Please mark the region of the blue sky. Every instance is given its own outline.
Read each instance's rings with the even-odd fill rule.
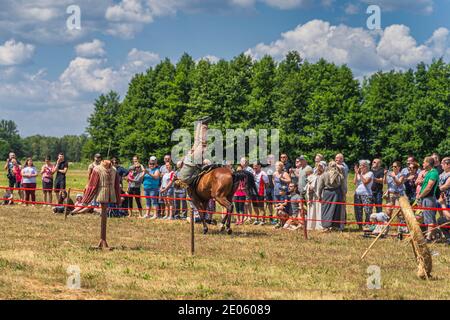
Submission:
[[[257,59],[268,53],[279,61],[288,50],[298,50],[305,58],[314,61],[322,57],[339,64],[347,63],[359,78],[380,70],[403,70],[415,66],[419,61],[431,62],[433,58],[444,57],[448,62],[450,57],[450,0],[319,0],[96,0],[42,0],[38,2],[26,0],[2,0],[0,16],[0,118],[15,120],[23,136],[38,134],[58,136],[83,133],[95,96],[112,89],[124,96],[129,79],[137,72],[141,72],[167,56],[175,62],[185,51],[197,59],[207,58],[214,62],[219,58],[230,59],[243,51]],[[69,31],[66,26],[66,8],[73,3],[81,8],[81,30]],[[366,8],[372,4],[379,5],[381,12],[381,30],[368,30]]]

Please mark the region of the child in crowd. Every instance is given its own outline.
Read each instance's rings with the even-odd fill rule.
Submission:
[[[2,205],[12,205],[14,204],[13,197],[14,199],[13,194],[10,189],[7,189],[5,193],[2,198]]]
[[[59,193],[58,198],[58,204],[60,204],[60,205],[53,208],[53,213],[57,214],[61,214],[65,213],[67,215],[71,213],[74,209],[75,204],[71,198],[70,198],[65,190],[61,190]]]
[[[237,217],[236,225],[240,225],[244,224],[244,218],[245,210],[246,190],[245,191],[246,186],[245,181],[241,181],[234,195],[234,202],[236,213],[239,214]],[[236,171],[240,171],[242,170],[242,166],[238,164]]]
[[[165,163],[166,172],[163,174],[161,183],[160,194],[164,201],[164,210],[160,213],[164,215],[162,219],[166,219],[173,220],[173,203],[174,191],[173,184],[175,179],[175,173],[172,169],[172,166],[170,162]]]

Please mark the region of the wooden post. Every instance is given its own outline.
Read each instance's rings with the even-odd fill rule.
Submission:
[[[378,235],[368,248],[361,257],[361,260],[365,259],[364,258],[370,250],[379,239],[384,233],[388,227],[393,221],[397,215],[398,215],[401,210],[399,209],[394,213],[389,221],[384,227],[383,229]]]
[[[103,203],[101,203],[101,237],[98,247],[100,249],[108,249],[109,247],[106,240],[107,230],[107,204]]]
[[[303,221],[304,236],[305,240],[308,240],[307,225],[307,221],[306,216],[307,216],[305,212],[305,209],[302,202],[302,209],[301,209]],[[308,208],[308,204],[307,203],[306,208]]]
[[[68,212],[69,207],[65,207],[64,210],[65,216],[65,220],[67,220],[67,217],[69,213],[69,210]],[[70,187],[68,190],[68,192],[66,201],[67,203],[65,204],[68,204],[68,200],[70,199],[71,189]],[[72,211],[76,209],[75,206],[73,209],[72,207]],[[64,205],[64,202],[63,203]]]
[[[191,222],[191,255],[193,256],[195,252],[195,237],[194,239],[195,224],[194,211],[192,207],[191,209],[191,214],[190,212]]]

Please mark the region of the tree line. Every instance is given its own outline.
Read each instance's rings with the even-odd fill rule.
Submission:
[[[312,63],[302,59],[298,52],[292,51],[282,61],[278,62],[268,55],[256,62],[243,53],[230,61],[222,60],[214,64],[207,60],[196,62],[186,53],[174,64],[168,58],[148,70],[133,77],[123,101],[116,92],[99,95],[94,104],[94,110],[88,120],[87,136],[71,137],[78,153],[74,150],[74,162],[79,158],[89,158],[97,152],[128,158],[136,154],[143,157],[154,155],[160,158],[172,148],[171,134],[177,128],[187,128],[193,131],[193,123],[199,116],[210,115],[213,120],[210,127],[221,129],[225,134],[225,129],[280,129],[280,149],[293,157],[303,154],[312,159],[315,153],[323,153],[327,159],[339,152],[344,153],[349,164],[361,158],[382,157],[385,161],[404,160],[410,153],[420,158],[435,152],[448,155],[450,150],[450,65],[442,59],[436,60],[429,65],[421,63],[414,69],[402,71],[377,72],[361,81],[357,80],[347,65],[339,66],[324,60]],[[51,141],[61,148],[63,139],[58,143],[50,139],[37,136],[24,139],[24,150],[31,152],[47,152],[40,140]]]
[[[61,137],[49,137],[38,135],[22,138],[19,135],[17,126],[12,120],[0,120],[0,159],[7,159],[9,151],[14,151],[19,159],[27,157],[31,157],[36,160],[43,161],[46,156],[51,156],[53,160],[56,160],[57,154],[62,151],[70,161],[79,162],[86,158],[87,154],[84,153],[83,149],[89,139],[87,135],[82,135],[78,136],[74,135],[69,135]]]

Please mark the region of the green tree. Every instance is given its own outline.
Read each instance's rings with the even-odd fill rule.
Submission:
[[[120,96],[115,92],[112,91],[107,94],[100,95],[94,102],[94,111],[88,119],[88,125],[86,130],[91,138],[84,149],[83,152],[86,157],[91,158],[96,153],[101,153],[105,158],[108,154],[114,155],[119,153],[119,147],[117,134],[118,118],[120,107]],[[80,143],[72,137],[71,138],[67,138],[67,140],[72,140],[71,143],[78,144]],[[74,158],[80,158],[79,154],[74,154]]]

